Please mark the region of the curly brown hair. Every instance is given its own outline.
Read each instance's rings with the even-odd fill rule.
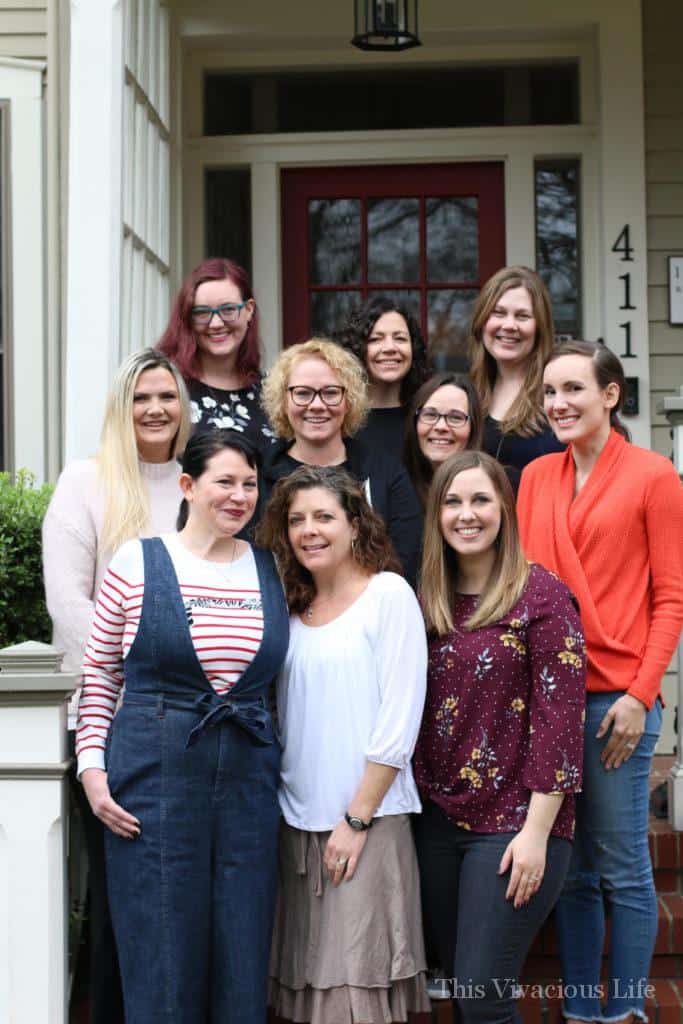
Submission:
[[[357,533],[353,547],[353,554],[358,566],[372,574],[389,571],[404,575],[387,533],[384,521],[370,506],[359,483],[346,471],[334,466],[329,467],[307,466],[303,465],[276,483],[256,532],[256,543],[272,551],[277,561],[290,611],[300,613],[310,605],[317,593],[312,574],[299,563],[293,552],[288,533],[288,511],[295,496],[299,491],[321,487],[334,495],[350,522],[356,525]]]

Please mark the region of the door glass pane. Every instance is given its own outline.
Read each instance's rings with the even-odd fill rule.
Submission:
[[[478,201],[476,197],[434,197],[426,199],[427,269],[427,277],[430,282],[477,282],[479,275],[478,215]]]
[[[382,289],[380,290],[370,290],[368,297],[370,299],[381,297],[385,297],[403,307],[419,321],[421,314],[420,291],[413,289]]]
[[[578,337],[581,333],[578,216],[579,178],[579,161],[559,162],[537,162],[535,172],[536,200],[536,247],[537,269],[550,291],[552,301],[556,333]]]
[[[368,282],[373,283],[387,282],[398,283],[410,283],[419,281],[420,262],[419,257],[419,200],[410,198],[368,199]]]
[[[478,293],[477,289],[441,289],[428,291],[428,332],[430,356],[435,370],[463,370],[467,368],[467,349],[466,342],[473,305]]]
[[[310,252],[309,281],[313,284],[341,284],[358,283],[360,279],[361,255],[361,234],[360,201],[353,199],[313,199],[308,201],[308,221]]]
[[[206,169],[205,174],[205,256],[210,257],[228,257],[244,267],[251,275],[251,190],[250,171],[241,169]]]
[[[362,293],[358,291],[326,291],[312,293],[310,297],[310,319],[312,334],[330,337],[344,326],[352,310],[360,306],[362,302]],[[301,339],[286,339],[290,343]]]

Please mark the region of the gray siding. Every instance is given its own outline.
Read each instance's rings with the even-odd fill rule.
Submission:
[[[22,58],[45,59],[47,55],[47,0],[0,0],[0,56]]]

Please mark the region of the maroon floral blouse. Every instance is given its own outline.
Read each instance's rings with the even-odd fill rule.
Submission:
[[[533,565],[525,591],[510,612],[494,624],[468,632],[462,625],[475,610],[476,596],[463,595],[459,598],[452,633],[430,639],[427,700],[414,760],[415,777],[423,798],[438,804],[458,827],[486,833],[519,831],[524,824],[531,792],[566,793],[551,834],[569,839],[573,838],[575,793],[581,785],[586,660],[584,639],[579,616],[570,592],[558,578],[540,566]]]

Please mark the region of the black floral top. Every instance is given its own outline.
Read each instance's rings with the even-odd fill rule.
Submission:
[[[260,403],[261,395],[261,385],[260,381],[252,386],[233,390],[226,390],[210,386],[197,379],[190,379],[188,384],[191,406],[191,415],[195,430],[218,429],[231,429],[244,434],[262,451],[275,441],[275,435],[271,429]]]
[[[495,624],[467,632],[462,626],[476,607],[476,596],[461,595],[455,612],[453,632],[430,639],[427,701],[414,761],[415,775],[422,796],[440,806],[457,826],[485,833],[519,831],[524,824],[531,792],[566,792],[551,834],[572,839],[574,826],[574,795],[581,783],[586,660],[584,639],[578,613],[569,591],[559,579],[538,565],[533,565],[525,591],[510,612]]]

